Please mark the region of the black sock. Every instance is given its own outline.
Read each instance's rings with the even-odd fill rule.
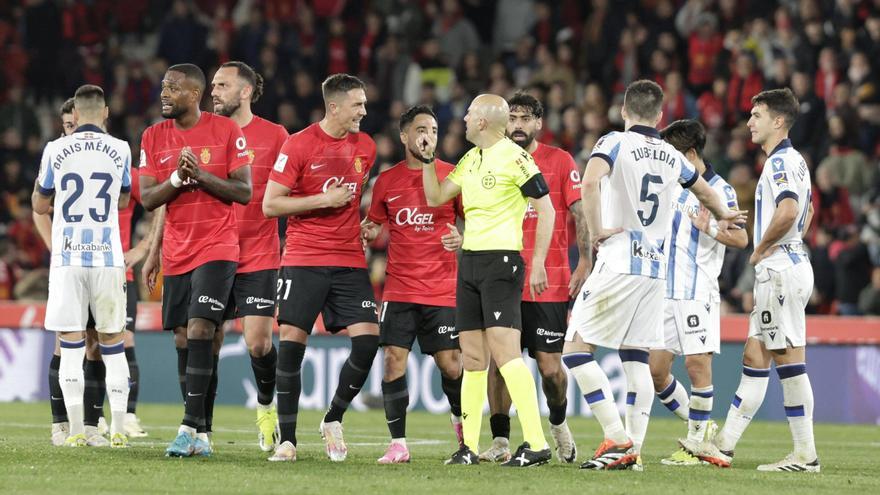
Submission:
[[[125,348],[125,353],[128,365],[130,377],[129,379],[130,385],[130,389],[128,399],[127,412],[134,414],[136,410],[139,388],[139,370],[134,347]]]
[[[494,414],[490,416],[490,425],[493,438],[497,437],[510,438],[510,416],[503,414]]]
[[[442,389],[446,396],[449,402],[452,414],[459,417],[461,416],[461,390],[462,374],[455,380],[447,378],[441,374],[441,383]]]
[[[556,406],[548,403],[549,415],[549,421],[551,425],[557,426],[563,423],[566,419],[567,401],[566,397],[560,405]]]
[[[390,382],[382,382],[382,389],[386,420],[392,439],[399,438],[405,438],[406,434],[406,414],[409,403],[409,396],[406,375],[404,375]]]
[[[262,405],[268,405],[272,402],[276,381],[275,373],[278,354],[273,344],[268,353],[261,357],[257,357],[251,356],[251,364],[255,379],[258,394],[257,399],[258,403]]]
[[[218,369],[219,355],[214,355],[213,358],[212,375],[205,398],[205,424],[206,432],[212,432],[212,427],[214,407],[217,393],[218,381],[219,380]]]
[[[342,421],[342,418],[350,403],[360,390],[366,380],[378,349],[378,336],[370,335],[363,335],[351,338],[352,348],[351,352],[340,372],[338,385],[329,409],[324,418],[324,422]]]
[[[50,403],[53,423],[68,422],[65,403],[63,397],[63,393],[60,386],[59,379],[60,356],[53,355],[49,364],[48,378],[50,395]]]
[[[100,375],[100,368],[104,366],[102,361],[94,361],[86,359],[84,366],[84,394],[83,398],[84,408],[84,424],[87,426],[97,426],[99,418],[102,416],[103,404],[101,390],[101,386],[103,382]]]
[[[96,364],[98,384],[98,400],[97,404],[101,407],[98,409],[99,417],[104,417],[104,412],[103,408],[106,396],[106,366],[102,360],[98,360]]]
[[[277,400],[277,410],[280,433],[280,442],[289,441],[296,445],[296,428],[299,400],[301,392],[301,367],[306,348],[304,344],[288,341],[281,341],[279,345],[276,374]]]
[[[213,372],[213,363],[212,340],[205,340],[187,339],[188,352],[185,373],[186,394],[185,407],[185,412],[182,424],[189,427],[195,428],[200,432],[205,431],[205,399]]]
[[[179,385],[183,400],[186,401],[186,370],[188,358],[188,349],[185,347],[181,348],[176,348],[177,354],[177,364]]]

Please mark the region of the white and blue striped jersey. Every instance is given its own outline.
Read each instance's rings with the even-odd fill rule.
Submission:
[[[623,228],[623,232],[612,236],[599,246],[596,262],[602,262],[616,273],[638,275],[660,279],[666,278],[666,260],[664,241],[670,224],[672,196],[678,184],[687,189],[699,178],[694,168],[680,152],[662,140],[655,128],[636,125],[624,132],[612,132],[602,137],[597,143],[591,155],[605,160],[611,168],[611,173],[600,183],[602,222],[604,228]]]
[[[118,220],[118,202],[120,193],[129,192],[131,187],[131,154],[129,144],[105,133],[94,125],[84,125],[68,136],[64,136],[47,144],[43,152],[37,190],[46,197],[55,193],[52,232],[51,267],[70,266],[95,267],[124,267],[124,262]]]
[[[794,149],[787,138],[779,143],[766,160],[758,182],[755,199],[755,220],[753,238],[755,247],[759,244],[770,223],[779,202],[786,198],[797,200],[799,213],[796,221],[775,245],[780,247],[758,264],[777,271],[781,271],[808,260],[803,241],[803,232],[811,201],[811,180],[809,170],[805,161],[800,153]]]
[[[699,214],[701,205],[695,195],[686,189],[679,189],[677,198],[672,203],[672,221],[668,241],[667,289],[666,299],[708,301],[717,301],[719,296],[718,278],[722,267],[725,251],[725,245],[696,228],[690,218]],[[703,177],[729,209],[738,209],[736,193],[733,188],[716,173],[708,162]],[[711,216],[709,221],[714,225],[718,224]]]

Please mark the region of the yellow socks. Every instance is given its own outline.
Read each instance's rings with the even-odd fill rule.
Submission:
[[[482,414],[487,395],[487,388],[488,370],[472,371],[464,370],[461,388],[461,400],[463,435],[465,445],[475,453],[479,453],[478,446],[481,428]],[[534,384],[532,390],[534,394]]]
[[[498,369],[503,377],[513,403],[517,411],[517,415],[523,431],[524,440],[530,444],[531,449],[536,451],[544,449],[547,444],[544,435],[539,411],[534,378],[522,358],[515,358]],[[464,385],[462,389],[463,396],[462,401],[464,405]],[[465,439],[467,442],[467,429],[465,429]]]

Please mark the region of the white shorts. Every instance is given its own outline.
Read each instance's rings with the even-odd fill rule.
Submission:
[[[50,268],[49,291],[44,325],[47,330],[63,332],[82,331],[86,329],[90,307],[95,321],[95,329],[101,333],[115,333],[124,330],[126,322],[126,280],[124,267],[88,267],[66,266]]]
[[[586,281],[573,307],[566,335],[566,341],[572,341],[577,333],[585,343],[618,350],[621,346],[643,348],[660,348],[663,344],[663,309],[665,290],[665,281],[638,275],[620,274],[613,272],[603,264],[597,266]]]
[[[812,268],[809,262],[802,262],[783,271],[777,271],[758,265],[755,274],[756,278],[754,290],[755,307],[750,316],[749,336],[760,340],[768,350],[784,349],[788,347],[802,347],[806,345],[805,308],[811,296],[814,281]]]
[[[689,355],[709,353],[720,353],[720,302],[666,299],[664,323],[664,332],[665,350],[678,355]]]

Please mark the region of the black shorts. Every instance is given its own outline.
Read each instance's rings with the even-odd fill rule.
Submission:
[[[225,310],[234,281],[237,263],[230,261],[210,261],[185,274],[165,276],[163,282],[162,318],[164,329],[169,330],[179,327],[186,327],[190,319],[195,318],[206,319],[218,325],[222,323]]]
[[[417,337],[422,354],[432,355],[437,352],[445,350],[459,349],[458,335],[455,329],[455,309],[451,307],[435,306],[412,303],[398,302],[384,302],[380,311],[380,346],[393,345],[411,350],[414,341]]]
[[[527,349],[530,356],[534,358],[537,351],[548,353],[562,353],[567,327],[568,302],[522,302],[522,321],[523,325],[521,337],[521,345],[523,349]]]
[[[464,251],[458,271],[456,302],[456,327],[459,331],[482,330],[491,327],[501,327],[522,329],[521,308],[522,290],[525,270],[523,260],[518,251]]]
[[[274,269],[236,274],[224,316],[224,320],[229,320],[246,316],[258,316],[275,317],[275,307],[276,293],[278,289],[278,271]]]
[[[328,332],[335,333],[355,323],[378,323],[377,310],[373,290],[367,270],[362,268],[336,267],[295,267],[287,266],[280,269],[277,294],[278,308],[277,323],[293,325],[310,334],[319,313],[323,316],[324,326]]]
[[[132,281],[128,281],[126,284],[126,297],[127,301],[126,310],[126,329],[130,331],[134,332],[136,328],[137,310],[139,295],[138,286],[136,282]]]

